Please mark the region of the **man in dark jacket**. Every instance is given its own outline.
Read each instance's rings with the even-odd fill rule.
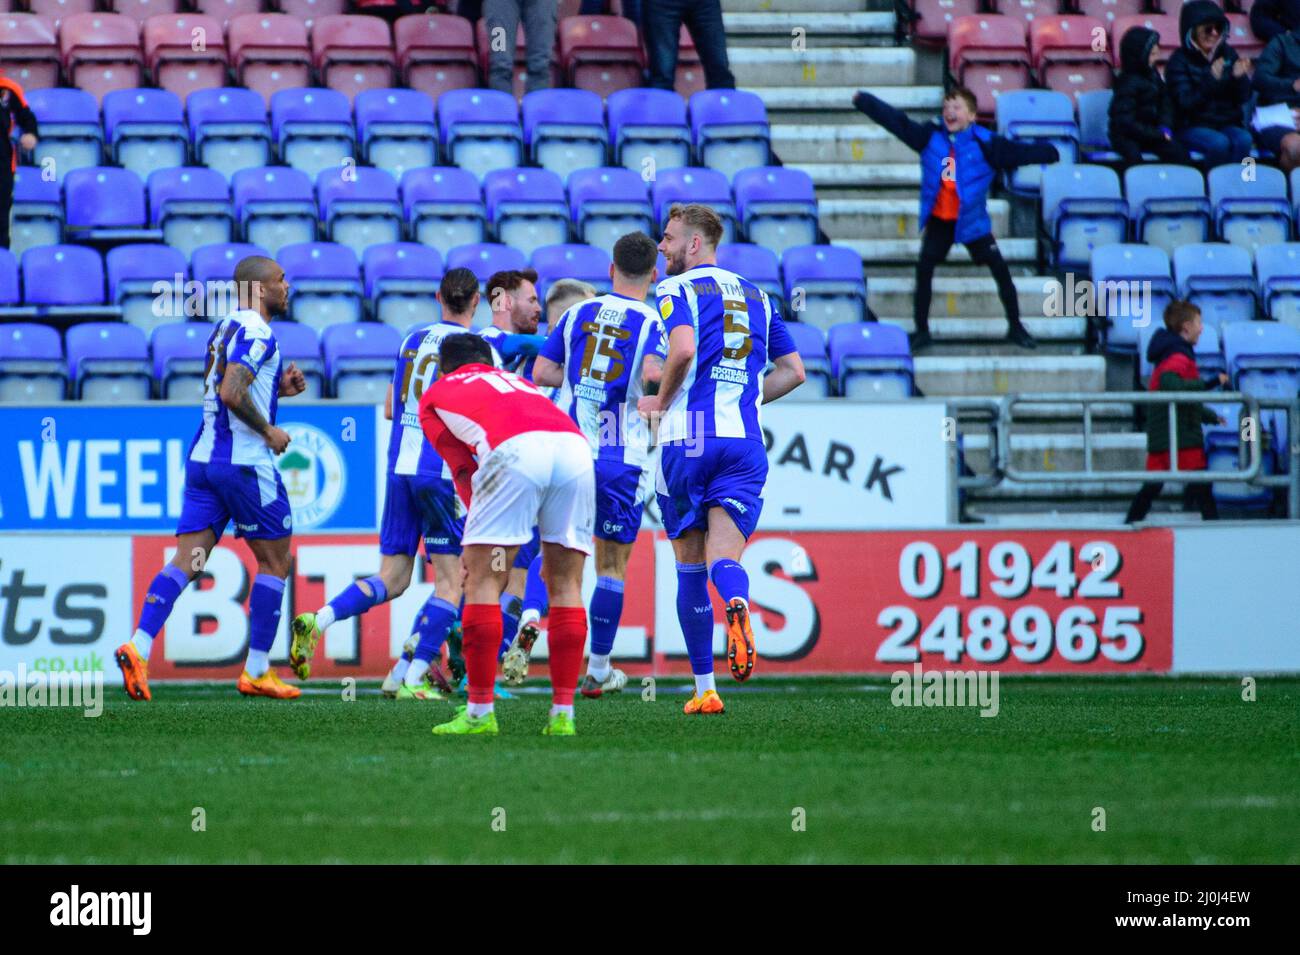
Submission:
[[[1253,139],[1245,125],[1245,109],[1251,95],[1251,61],[1240,57],[1226,41],[1228,22],[1221,8],[1211,0],[1193,0],[1180,8],[1181,47],[1173,53],[1166,67],[1165,76],[1174,104],[1176,138],[1189,149],[1203,153],[1205,165],[1210,168],[1227,163],[1237,163],[1250,154]]]
[[[8,248],[10,240],[10,211],[12,206],[15,175],[18,163],[17,150],[13,148],[11,137],[14,129],[20,129],[22,134],[19,141],[21,148],[29,151],[35,148],[37,141],[37,125],[36,118],[28,106],[21,86],[0,72],[0,176],[0,248]]]
[[[1189,301],[1173,301],[1165,308],[1163,328],[1156,331],[1148,344],[1147,358],[1154,366],[1148,387],[1150,391],[1178,392],[1207,390],[1210,386],[1201,380],[1195,357],[1195,347],[1203,328],[1201,311]],[[1193,403],[1180,404],[1176,407],[1177,469],[1186,471],[1205,470],[1207,465],[1201,424],[1226,423],[1207,407]],[[1146,406],[1148,457],[1146,467],[1148,471],[1170,470],[1169,405],[1156,404]],[[1183,510],[1198,508],[1205,520],[1217,519],[1217,510],[1209,482],[1189,483],[1184,486]],[[1126,513],[1125,524],[1144,519],[1163,486],[1162,482],[1145,482]],[[1227,384],[1228,376],[1220,373],[1219,385]]]
[[[1300,134],[1296,130],[1294,115],[1300,104],[1300,30],[1277,34],[1271,39],[1256,63],[1253,85],[1260,95],[1260,105],[1285,104],[1292,107],[1293,121],[1291,126],[1279,125],[1255,131],[1260,148],[1276,153],[1281,167],[1286,174],[1300,165]]]
[[[1276,36],[1293,30],[1300,26],[1300,0],[1255,0],[1249,15],[1252,33],[1261,41],[1266,43]]]
[[[917,266],[912,347],[914,352],[933,343],[927,326],[934,268],[945,259],[954,241],[964,243],[974,262],[990,266],[1008,322],[1008,340],[1021,347],[1034,348],[1037,344],[1020,322],[1017,294],[1010,272],[997,246],[987,208],[987,192],[997,172],[1031,164],[1051,164],[1060,160],[1056,148],[1049,144],[1016,141],[998,136],[975,123],[977,102],[973,92],[957,86],[945,94],[942,123],[914,123],[904,113],[863,90],[853,100],[855,106],[921,156],[922,175],[919,223],[922,233],[922,245]]]
[[[1124,34],[1120,44],[1121,72],[1115,79],[1109,111],[1109,135],[1112,149],[1119,153],[1126,166],[1143,162],[1142,152],[1154,153],[1160,161],[1170,163],[1190,163],[1190,157],[1185,147],[1173,138],[1174,113],[1172,99],[1155,66],[1159,36],[1156,31],[1141,27],[1133,27]]]

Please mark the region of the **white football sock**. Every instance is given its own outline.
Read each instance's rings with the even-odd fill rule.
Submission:
[[[565,705],[557,704],[553,704],[550,710],[550,714],[552,717],[558,714],[563,713],[571,719],[574,717],[574,704]]]
[[[610,654],[601,655],[591,654],[589,657],[588,674],[599,682],[603,682],[609,676],[611,668],[610,663]]]
[[[270,667],[269,662],[269,651],[260,651],[250,649],[246,662],[245,669],[248,674],[256,680],[266,674]]]
[[[539,622],[541,615],[535,608],[529,608],[523,611],[519,619],[519,623],[517,632],[522,630],[527,624]]]
[[[469,702],[467,705],[467,715],[474,718],[479,718],[484,716],[493,712],[494,707],[494,703],[479,703]]]
[[[316,627],[322,632],[335,622],[335,614],[333,608],[328,604],[316,613]]]
[[[154,638],[150,636],[142,630],[137,629],[134,634],[131,641],[142,659],[148,661],[152,645]]]
[[[702,697],[707,690],[716,690],[714,674],[711,672],[706,674],[698,674],[694,676],[696,691],[696,697]]]
[[[430,667],[430,662],[419,659],[414,659],[409,664],[405,674],[404,682],[409,686],[413,688],[418,688],[423,684],[425,675],[428,671]]]
[[[397,683],[401,683],[412,661],[409,661],[403,658],[399,658],[394,665],[390,674],[390,678]]]

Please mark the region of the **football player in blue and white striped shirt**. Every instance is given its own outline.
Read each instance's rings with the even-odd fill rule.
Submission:
[[[696,696],[683,708],[687,714],[723,712],[713,677],[712,613],[707,584],[710,578],[726,607],[728,656],[734,678],[744,681],[752,672],[755,654],[748,610],[748,576],[739,562],[746,541],[757,526],[768,467],[759,414],[760,406],[790,392],[804,381],[803,364],[774,302],[753,283],[716,265],[716,248],[722,234],[721,220],[707,205],[673,205],[658,249],[665,254],[669,275],[657,288],[658,305],[670,340],[659,393],[640,399],[640,410],[659,422],[660,463],[657,490],[665,528],[674,548],[678,577],[678,613],[696,681]],[[766,375],[769,360],[776,366]]]

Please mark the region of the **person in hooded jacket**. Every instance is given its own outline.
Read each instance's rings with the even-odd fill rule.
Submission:
[[[1252,32],[1259,40],[1266,43],[1276,36],[1293,30],[1300,25],[1300,0],[1256,0],[1249,11],[1249,19]]]
[[[1300,102],[1300,29],[1273,36],[1257,60],[1252,84],[1259,95],[1260,106],[1286,104],[1292,108],[1293,120],[1291,125],[1274,126],[1256,131],[1256,139],[1261,149],[1276,153],[1281,169],[1287,173],[1300,165],[1300,134],[1297,130]]]
[[[1251,95],[1251,61],[1241,57],[1226,41],[1228,22],[1221,8],[1211,0],[1193,0],[1183,6],[1179,15],[1182,46],[1173,53],[1165,69],[1165,76],[1174,104],[1176,138],[1190,150],[1203,153],[1205,165],[1210,168],[1227,163],[1237,163],[1250,154],[1253,139],[1245,125],[1245,111]]]
[[[1148,386],[1150,391],[1181,392],[1207,390],[1210,386],[1201,379],[1195,356],[1195,346],[1203,330],[1202,316],[1198,307],[1188,301],[1173,301],[1166,307],[1163,318],[1165,327],[1156,331],[1148,344],[1147,357],[1154,367]],[[1224,424],[1224,420],[1203,404],[1188,403],[1176,405],[1177,468],[1184,471],[1205,470],[1207,465],[1201,424]],[[1169,406],[1158,403],[1146,406],[1147,453],[1147,471],[1170,470]],[[1216,519],[1218,515],[1210,483],[1189,482],[1184,485],[1183,510],[1199,509],[1204,520]],[[1124,523],[1133,523],[1144,519],[1163,486],[1162,482],[1145,482],[1128,509]],[[1218,385],[1228,384],[1228,375],[1220,373]]]
[[[1109,135],[1112,149],[1119,153],[1125,166],[1143,162],[1143,152],[1154,153],[1160,162],[1185,164],[1190,162],[1188,150],[1173,137],[1174,113],[1172,98],[1156,67],[1159,36],[1156,31],[1138,26],[1126,31],[1120,43],[1121,72],[1115,79],[1109,111]]]
[[[18,144],[23,150],[32,150],[36,147],[38,130],[36,117],[28,105],[22,87],[0,70],[0,248],[8,248],[10,243],[10,218],[19,154],[10,137],[15,130],[20,133]]]

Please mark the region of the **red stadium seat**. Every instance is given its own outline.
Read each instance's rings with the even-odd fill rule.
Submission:
[[[521,100],[526,89],[527,71],[526,39],[522,22],[517,29],[513,78],[513,87],[515,98]],[[485,80],[489,79],[490,42],[487,33],[486,18],[482,18],[477,21],[475,28],[475,40],[478,53],[480,71]],[[556,50],[553,46],[550,67],[552,88],[562,86],[562,76],[559,66]]]
[[[221,23],[215,18],[199,14],[158,15],[148,18],[143,25],[142,38],[146,65],[154,78],[155,84],[174,93],[183,101],[193,90],[217,88],[225,85],[227,65],[226,47]]]
[[[1136,16],[1143,13],[1144,5],[1143,0],[1075,0],[1073,6],[1075,11],[1080,15],[1092,17],[1101,20],[1108,30],[1108,47],[1109,45],[1109,32],[1115,20],[1119,18]]]
[[[1037,19],[1058,15],[1059,7],[1057,0],[998,0],[990,6],[995,6],[998,14],[1019,19],[1025,22],[1026,28]]]
[[[911,27],[912,35],[922,46],[941,47],[946,43],[949,26],[956,18],[977,13],[980,5],[979,0],[913,0],[912,14],[914,18]]]
[[[50,18],[27,13],[13,13],[0,16],[0,61],[8,75],[26,89],[38,89],[58,86],[61,60],[54,21]]]
[[[469,21],[458,16],[437,14],[414,14],[399,18],[394,25],[394,37],[401,82],[436,99],[443,91],[481,86],[474,41],[474,31]]]
[[[577,16],[561,21],[559,31],[561,64],[570,85],[595,92],[604,97],[619,90],[641,85],[645,59],[636,25],[626,18],[615,16]]]
[[[976,95],[979,118],[991,118],[995,115],[996,98],[1001,92],[1027,88],[1030,84],[1030,56],[1026,41],[1025,21],[1002,15],[973,15],[957,18],[951,25],[948,42],[950,72]]]
[[[176,14],[180,9],[182,0],[109,0],[107,6],[111,8],[113,12],[130,17],[141,23],[153,15]]]
[[[257,13],[262,11],[262,0],[192,0],[196,12],[210,16],[222,23],[224,28],[228,26],[229,21],[240,15],[251,13]]]
[[[81,13],[61,19],[59,33],[65,76],[70,84],[82,88],[102,101],[104,95],[115,90],[137,88],[143,85],[143,57],[140,49],[139,24],[130,17],[109,13]]]
[[[674,86],[676,92],[686,100],[694,93],[707,88],[702,64],[693,40],[684,24],[680,32],[679,51]]]
[[[326,15],[315,19],[311,32],[313,60],[323,85],[343,93],[352,101],[359,92],[370,89],[388,89],[395,84],[396,62],[390,31],[386,22],[378,17],[359,15]]]
[[[1161,71],[1172,53],[1181,45],[1178,24],[1178,16],[1169,14],[1145,14],[1116,19],[1111,29],[1111,46],[1112,60],[1116,68],[1120,68],[1120,49],[1122,37],[1133,27],[1140,26],[1155,30],[1159,35],[1157,66]]]
[[[25,6],[27,10],[34,14],[50,17],[55,20],[60,20],[64,17],[76,13],[92,12],[97,8],[96,0],[28,0]]]
[[[1031,64],[1041,84],[1049,89],[1069,94],[1075,99],[1083,91],[1110,88],[1113,75],[1106,43],[1106,29],[1100,20],[1083,16],[1054,16],[1034,20],[1030,26]]]
[[[1254,59],[1263,51],[1265,44],[1256,37],[1251,28],[1248,15],[1244,13],[1231,13],[1226,15],[1229,22],[1229,32],[1228,43],[1243,57]]]
[[[307,25],[310,32],[313,27],[314,23],[323,17],[341,15],[347,13],[349,6],[348,0],[278,0],[276,6],[279,12],[302,19]]]
[[[227,43],[231,64],[235,71],[238,84],[257,91],[267,102],[276,90],[311,86],[311,58],[306,27],[300,19],[281,14],[241,14],[228,22]]]

